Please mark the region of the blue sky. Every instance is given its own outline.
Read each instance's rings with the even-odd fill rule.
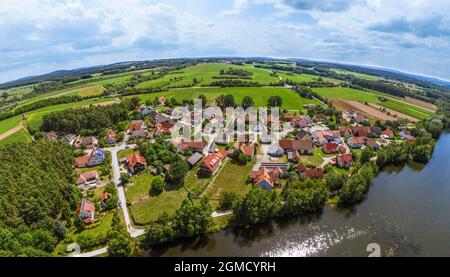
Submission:
[[[291,57],[333,61],[390,68],[450,80],[450,1],[430,0],[228,0],[158,0],[110,0],[106,1],[86,0],[21,0],[18,6],[16,0],[2,0],[0,8],[0,82],[61,69],[68,69],[123,61],[183,57],[220,56],[265,56],[285,58]]]

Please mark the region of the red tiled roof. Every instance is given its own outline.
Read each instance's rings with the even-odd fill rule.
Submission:
[[[138,163],[140,164],[147,165],[146,161],[144,157],[137,153],[132,153],[132,154],[127,155],[128,165],[130,168],[134,168]]]
[[[185,141],[181,142],[180,147],[183,150],[185,150],[189,148],[194,149],[203,149],[205,146],[206,145],[204,141],[194,141],[184,142]]]
[[[211,173],[214,173],[215,171],[219,166],[222,161],[226,156],[226,149],[225,151],[225,155],[221,155],[223,154],[219,152],[217,153],[212,153],[205,157],[202,162],[202,167],[207,170]]]
[[[385,136],[390,138],[394,136],[393,130],[389,128],[387,128],[383,133]]]
[[[332,153],[337,151],[338,145],[335,143],[328,143],[324,144],[322,148],[325,153]]]
[[[323,173],[323,169],[319,167],[315,167],[313,168],[307,168],[304,173],[305,178],[322,179],[324,174]]]
[[[86,166],[87,162],[88,163],[90,156],[88,155],[86,156],[84,156],[75,158],[75,166],[77,167],[81,167]]]
[[[340,163],[345,165],[353,161],[353,157],[352,153],[347,153],[349,154],[344,154],[337,156],[337,159]]]
[[[261,167],[258,171],[254,171],[251,173],[251,177],[253,180],[254,184],[258,184],[264,180],[270,184],[273,187],[278,177],[283,171],[281,168],[277,167],[273,170],[271,172],[268,168],[264,167]]]
[[[95,178],[96,179],[98,175],[96,170],[92,170],[80,174],[77,180],[76,184],[79,185],[84,183]]]

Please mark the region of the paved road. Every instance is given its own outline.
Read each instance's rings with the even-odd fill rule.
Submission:
[[[137,145],[133,144],[127,144],[123,143],[113,147],[106,148],[104,149],[111,152],[111,159],[113,174],[113,180],[114,184],[116,184],[118,192],[119,200],[121,204],[121,208],[123,212],[125,222],[127,229],[130,233],[132,237],[136,237],[144,234],[145,230],[143,229],[136,229],[132,226],[127,204],[124,188],[120,183],[120,168],[117,155],[118,151],[128,148],[133,148]]]
[[[107,253],[107,247],[105,247],[96,250],[84,253],[76,254],[71,257],[90,257],[97,256],[102,254]]]

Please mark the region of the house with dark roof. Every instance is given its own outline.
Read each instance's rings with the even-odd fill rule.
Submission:
[[[51,142],[52,141],[56,141],[58,139],[58,135],[55,131],[52,131],[48,132],[44,132],[43,135],[44,139]]]
[[[306,131],[302,129],[298,131],[296,135],[296,139],[299,140],[312,140],[312,138],[309,132]]]
[[[178,146],[178,150],[183,153],[188,150],[190,150],[194,152],[198,152],[202,153],[204,148],[206,147],[206,143],[203,141],[182,141]]]
[[[129,172],[131,173],[135,173],[141,171],[145,169],[147,165],[146,161],[144,157],[137,153],[132,153],[127,156],[127,167]]]
[[[301,154],[313,154],[314,150],[314,146],[312,141],[310,140],[279,140],[279,145],[283,150],[287,152],[290,151],[297,151]]]
[[[237,142],[235,143],[234,143],[233,147],[235,150],[239,150],[244,154],[251,159],[253,159],[255,150],[254,146],[251,145],[247,143],[243,143]]]
[[[346,154],[338,155],[336,158],[336,163],[338,167],[343,168],[349,168],[353,163],[353,157],[352,153],[350,153]]]
[[[96,170],[92,170],[80,174],[77,179],[76,184],[76,185],[82,189],[89,189],[96,188],[97,186],[98,174]]]
[[[195,166],[202,158],[202,155],[198,152],[196,152],[192,155],[186,160],[191,167]]]
[[[83,198],[80,206],[78,210],[79,217],[83,220],[85,224],[89,224],[93,222],[95,219],[95,206],[93,202],[84,198]]]

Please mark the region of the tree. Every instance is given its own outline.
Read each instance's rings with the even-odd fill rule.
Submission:
[[[2,97],[5,101],[7,99],[9,95],[7,94],[9,93],[5,92],[2,94]]]
[[[161,244],[172,240],[176,237],[177,233],[173,225],[173,217],[170,217],[166,212],[162,212],[155,221],[151,223],[146,234],[144,242],[147,246],[151,246]]]
[[[126,228],[122,225],[118,216],[117,211],[114,215],[113,221],[111,225],[111,229],[108,233],[108,255],[112,257],[126,257],[131,256],[133,249],[133,242],[131,236],[128,232]]]
[[[176,212],[174,221],[175,228],[180,235],[186,237],[190,237],[196,235],[201,235],[206,233],[208,229],[212,226],[213,219],[211,215],[212,209],[208,202],[208,198],[204,197],[200,200],[200,205],[194,205],[189,199],[185,199],[182,204],[180,208]]]
[[[352,175],[344,185],[341,191],[340,196],[340,202],[341,204],[348,203],[350,204],[355,203],[363,199],[364,197],[365,192],[367,191],[368,185],[366,181],[359,173],[354,173],[356,174]]]
[[[361,154],[359,158],[359,160],[361,164],[365,164],[365,163],[370,161],[370,158],[372,158],[374,154],[374,152],[373,147],[369,145],[370,146],[365,147],[361,152]]]
[[[129,181],[129,175],[126,173],[121,173],[120,176],[120,181],[122,185],[127,184]]]
[[[154,178],[151,184],[150,194],[154,195],[158,195],[162,193],[164,188],[164,184],[163,180],[159,177],[155,177],[157,178]]]
[[[268,100],[268,106],[271,107],[281,107],[282,105],[282,98],[279,96],[271,96]]]
[[[76,218],[75,222],[75,226],[78,232],[80,232],[84,230],[85,230],[85,224],[83,220],[77,215]]]
[[[238,199],[238,195],[236,193],[232,192],[226,192],[228,191],[221,193],[219,200],[219,210],[224,211],[232,209],[234,205]]]
[[[331,171],[325,174],[325,183],[330,191],[335,191],[341,189],[345,183],[347,179],[347,175],[345,174],[339,174],[332,171]]]
[[[235,107],[236,105],[235,100],[233,95],[229,94],[224,97],[224,106],[227,107]]]
[[[278,195],[275,191],[269,191],[256,187],[248,192],[243,198],[239,199],[236,204],[233,210],[235,217],[236,224],[241,227],[247,228],[252,225],[265,222],[271,218],[278,215],[281,209],[281,202]]]
[[[302,188],[297,186],[293,186],[286,189],[282,194],[284,203],[283,210],[283,214],[288,215],[292,215],[305,214],[317,211],[317,210],[322,208],[327,198],[328,193],[326,187],[321,183],[317,183],[316,185],[308,188]]]
[[[244,96],[244,98],[242,100],[242,106],[244,109],[248,109],[246,108],[251,107],[255,105],[253,98],[250,96]]]
[[[215,100],[216,105],[221,108],[223,108],[221,109],[225,108],[225,96],[223,95],[219,95]]]
[[[167,183],[175,185],[180,185],[184,182],[184,178],[189,170],[187,162],[183,159],[182,160],[181,158],[174,161],[169,171],[166,175],[165,178]]]
[[[202,102],[202,108],[205,108],[207,105],[207,99],[205,95],[201,94],[200,96],[199,94],[198,100],[199,98]]]

